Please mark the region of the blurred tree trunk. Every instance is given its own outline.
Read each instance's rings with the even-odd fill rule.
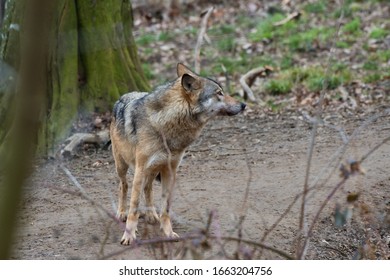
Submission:
[[[2,171],[0,179],[0,259],[9,259],[17,219],[23,183],[30,169],[30,164],[35,151],[41,119],[44,102],[46,98],[47,84],[47,68],[49,60],[49,43],[50,24],[56,0],[24,0],[23,20],[20,24],[23,36],[20,37],[20,52],[18,58],[20,62],[18,82],[17,88],[14,93],[14,118],[12,122],[12,129],[9,130],[6,143],[4,143],[7,152],[6,156],[1,156]]]
[[[67,132],[80,109],[87,111],[105,111],[110,109],[116,99],[122,94],[132,90],[148,90],[148,84],[141,69],[132,35],[132,13],[130,0],[6,0],[1,36],[0,53],[0,259],[9,258],[20,200],[22,196],[22,185],[31,167],[30,163],[38,146],[43,153],[47,153],[60,138]]]
[[[39,136],[39,148],[42,153],[48,153],[53,146],[68,133],[72,123],[78,112],[104,111],[110,110],[114,102],[120,95],[133,90],[140,90],[144,91],[149,89],[148,83],[145,78],[137,55],[137,51],[132,34],[132,12],[130,0],[56,0],[51,22],[49,35],[46,100],[43,117],[43,124]],[[0,50],[1,65],[0,94],[0,156],[2,144],[6,139],[13,120],[12,110],[13,93],[14,89],[11,83],[17,79],[15,73],[19,73],[19,41],[24,31],[19,28],[25,9],[25,1],[15,0],[8,0],[6,4]]]

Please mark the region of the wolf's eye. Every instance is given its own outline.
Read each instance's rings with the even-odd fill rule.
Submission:
[[[219,96],[223,96],[224,95],[222,91],[220,90],[219,90],[215,93]]]

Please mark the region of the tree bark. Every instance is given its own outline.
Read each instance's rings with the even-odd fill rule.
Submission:
[[[15,112],[12,126],[7,135],[7,140],[4,144],[6,148],[7,153],[2,155],[0,162],[2,169],[0,181],[0,259],[5,259],[9,258],[18,215],[18,210],[22,193],[22,186],[26,177],[29,173],[31,161],[35,152],[38,131],[41,124],[41,120],[43,105],[46,98],[47,84],[46,80],[49,57],[48,55],[50,24],[54,6],[56,0],[23,0],[24,14],[23,22],[21,22],[22,35],[20,39],[20,55],[19,80],[14,100],[14,108]]]
[[[143,74],[137,54],[137,50],[132,34],[132,12],[130,0],[57,0],[54,11],[49,36],[49,58],[47,70],[47,85],[44,121],[39,137],[39,151],[44,154],[49,153],[56,143],[67,135],[78,112],[105,111],[110,110],[114,102],[124,93],[135,90],[144,92],[150,88]],[[23,1],[15,0],[7,0],[3,29],[4,38],[1,43],[0,50],[0,56],[12,73],[18,72],[18,47],[22,31],[18,30],[24,9]],[[12,81],[16,81],[16,77],[6,80],[6,86],[0,86],[0,143],[4,142],[12,123]]]

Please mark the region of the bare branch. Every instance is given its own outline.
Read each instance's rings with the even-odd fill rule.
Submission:
[[[290,21],[294,19],[300,19],[298,18],[302,15],[300,14],[302,13],[294,11],[296,12],[294,12],[290,14],[285,18],[284,19],[274,23],[273,26],[275,26],[275,27],[283,25]]]
[[[267,67],[261,67],[255,68],[251,70],[245,74],[240,78],[240,83],[244,90],[249,100],[256,103],[256,99],[253,92],[248,84],[248,80],[252,78],[252,82],[249,84],[252,84],[254,80],[258,77],[265,77],[269,75],[269,73],[273,71],[273,67],[269,67],[265,66]],[[264,100],[263,102],[260,98],[258,103],[264,104]]]
[[[202,43],[206,33],[207,26],[208,20],[214,8],[215,7],[210,7],[204,16],[201,23],[201,27],[199,32],[197,42],[195,48],[194,56],[195,66],[194,65],[195,72],[200,73],[200,51]]]
[[[309,179],[311,168],[311,163],[313,155],[313,152],[316,141],[318,126],[318,121],[314,122],[308,151],[308,155],[305,176],[304,183],[304,187],[302,199],[300,216],[299,221],[299,232],[297,240],[297,258],[300,259],[304,258],[307,243],[305,242],[303,247],[300,246],[302,236],[305,236],[304,231],[305,226],[306,204],[306,198],[309,188]],[[342,21],[344,15],[342,11],[338,20],[338,25],[336,35],[333,39],[331,48],[329,54],[325,74],[325,78],[321,92],[318,104],[318,108],[316,112],[316,118],[317,120],[321,119],[323,107],[324,98],[327,91],[328,83],[328,78],[330,73],[331,67],[331,60],[333,56],[333,51],[335,48],[336,41],[338,40],[340,33]],[[343,6],[344,2],[340,4]]]

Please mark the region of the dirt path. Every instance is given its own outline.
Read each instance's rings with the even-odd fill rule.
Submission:
[[[174,193],[173,204],[174,230],[182,236],[206,226],[210,211],[216,213],[210,230],[217,236],[238,236],[237,226],[240,214],[245,214],[241,238],[259,242],[268,228],[282,215],[297,194],[301,192],[304,180],[311,126],[294,113],[272,116],[254,113],[231,118],[218,119],[209,124],[200,138],[190,149],[178,173],[178,185]],[[119,240],[122,234],[122,228],[95,205],[79,196],[62,191],[78,192],[61,168],[59,159],[38,163],[35,175],[28,185],[20,219],[21,228],[15,243],[14,259],[67,259],[71,258],[96,259],[122,250]],[[352,177],[330,202],[318,220],[307,253],[307,259],[389,258],[390,198],[390,144],[386,143],[362,163],[367,174]],[[63,162],[96,205],[100,205],[115,215],[117,181],[111,151],[93,150],[82,152],[79,158]],[[336,161],[331,158],[343,144],[338,131],[325,127],[319,128],[311,169],[310,184],[320,175],[328,164]],[[379,118],[362,131],[349,147],[344,157],[348,159],[358,159],[390,134],[390,116]],[[195,241],[177,242],[172,245],[174,255],[186,258],[207,257],[220,259],[233,256],[237,248],[237,242],[209,241],[210,249],[206,250]],[[299,201],[263,242],[288,253],[294,254],[294,239],[297,234],[300,206]],[[310,193],[308,203],[308,226],[327,195],[340,180],[339,173],[337,169],[324,186]],[[336,203],[340,204],[341,209],[347,205],[346,198],[351,193],[359,193],[359,200],[349,205],[354,205],[354,214],[347,226],[336,228],[332,219]],[[116,259],[135,259],[164,258],[161,252],[167,252],[167,245],[163,248],[145,246],[126,251],[110,257]],[[344,128],[348,135],[370,118],[351,117],[347,120],[335,117],[330,119],[336,125]],[[242,245],[237,256],[241,258],[281,258],[277,254],[252,250],[250,246]],[[148,226],[141,220],[138,233],[146,240],[156,238],[160,233],[157,226]],[[155,206],[159,206],[160,186],[156,184]],[[247,200],[245,199],[248,184]],[[179,251],[185,247],[186,251]]]

